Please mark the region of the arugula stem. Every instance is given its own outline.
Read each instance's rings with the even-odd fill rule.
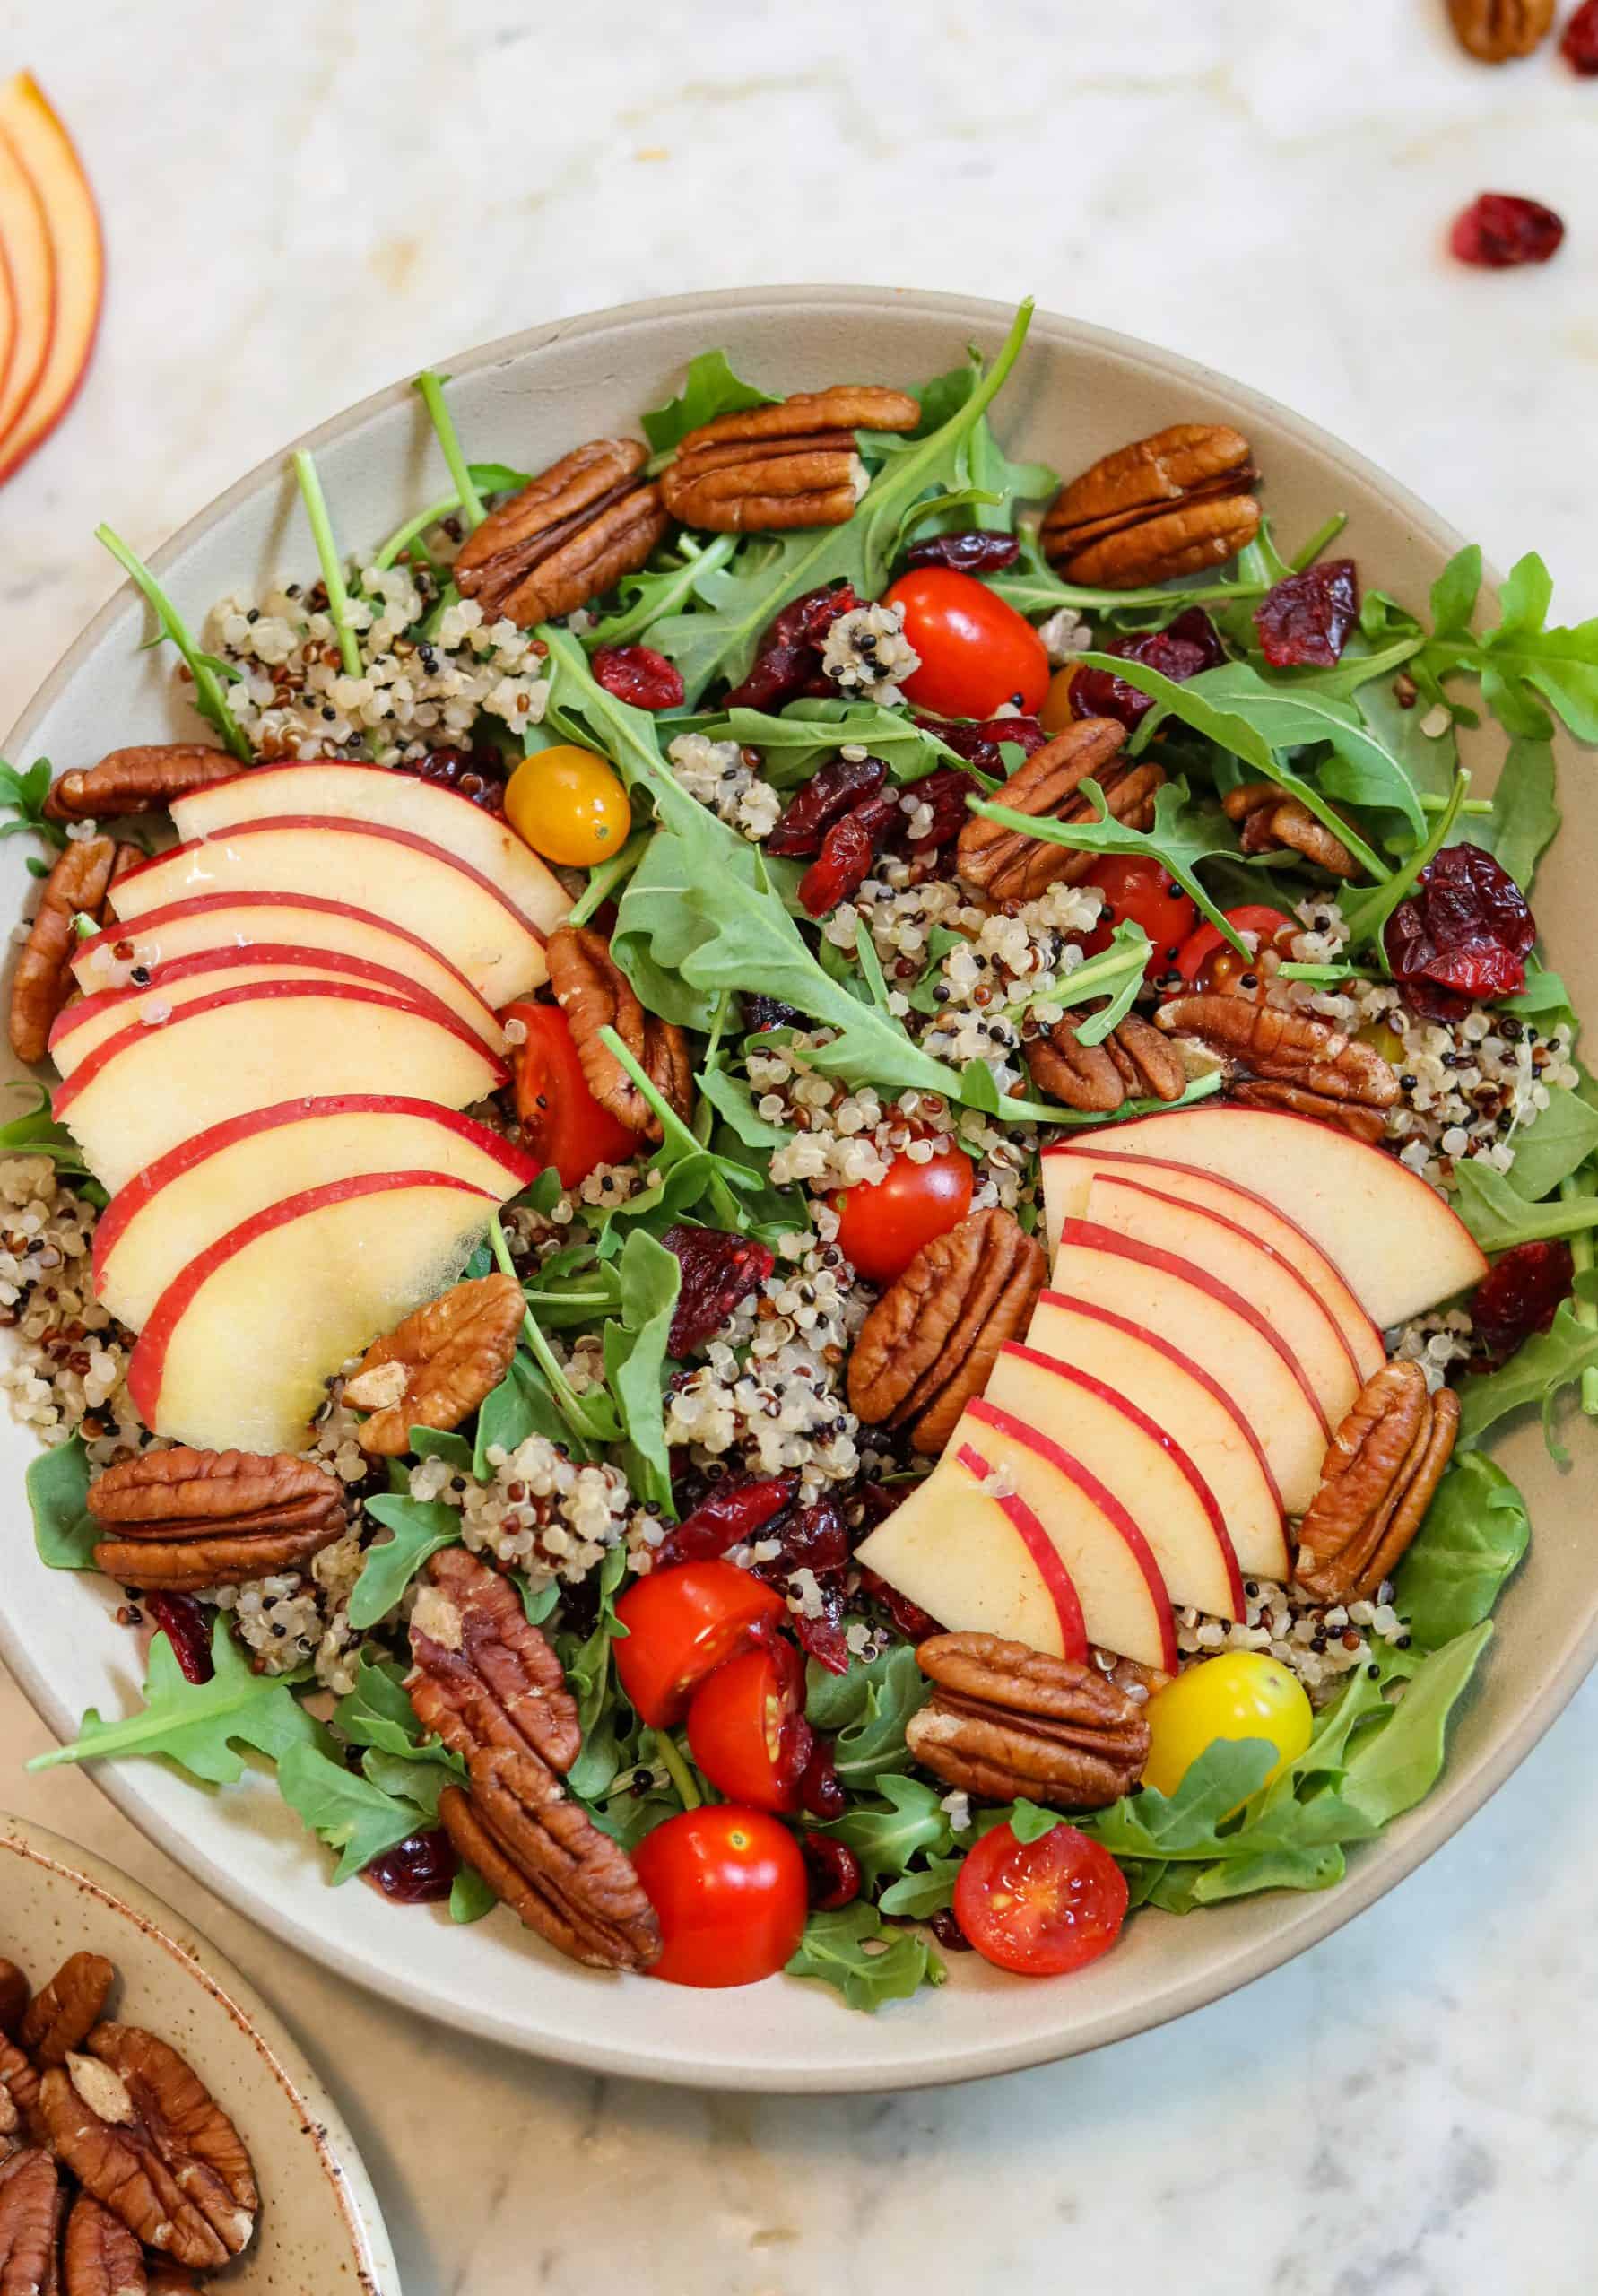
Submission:
[[[462,500],[457,491],[452,491],[406,522],[382,545],[370,562],[373,570],[385,570],[392,566],[413,540],[429,527],[458,509]]]
[[[673,1143],[682,1154],[701,1154],[703,1144],[667,1102],[612,1028],[605,1027],[599,1031],[599,1039],[629,1076],[663,1126],[663,1146]]]
[[[193,679],[197,710],[217,729],[230,752],[247,764],[252,761],[251,746],[230,709],[221,679],[212,658],[197,648],[185,624],[149,569],[107,523],[95,529],[96,537],[129,576],[154,610],[161,632],[176,646]]]
[[[1287,561],[1294,573],[1305,570],[1340,534],[1348,522],[1348,513],[1339,512],[1331,516]]]
[[[458,502],[473,528],[481,525],[487,514],[470,472],[451,415],[444,399],[443,384],[449,378],[425,369],[415,378],[414,387],[422,397],[456,489]]]
[[[703,1798],[695,1782],[690,1768],[669,1733],[663,1729],[655,1734],[655,1750],[661,1765],[667,1772],[685,1812],[701,1807]]]
[[[1457,809],[1459,815],[1483,816],[1490,814],[1494,809],[1494,803],[1489,798],[1463,800]],[[1429,793],[1419,793],[1419,803],[1422,810],[1429,813],[1439,813],[1446,810],[1451,801],[1449,797]]]
[[[1574,1272],[1577,1276],[1593,1272],[1595,1259],[1593,1236],[1589,1231],[1574,1234],[1570,1239]],[[1598,1366],[1589,1365],[1582,1372],[1580,1382],[1581,1408],[1589,1416],[1598,1417]],[[1590,1328],[1598,1329],[1598,1302],[1576,1297],[1572,1308],[1577,1321]],[[1559,1196],[1567,1202],[1577,1200],[1584,1195],[1574,1174],[1566,1176],[1559,1183]]]
[[[641,861],[653,832],[647,829],[636,832],[613,857],[590,869],[587,886],[569,911],[565,921],[571,927],[583,925],[630,875]]]
[[[595,1425],[532,1314],[525,1306],[523,1330],[528,1346],[549,1383],[557,1406],[569,1424],[586,1442],[595,1439]],[[497,1212],[489,1224],[488,1241],[499,1269],[520,1286],[520,1281]]]
[[[684,534],[679,546],[689,555],[673,578],[650,577],[651,587],[630,607],[603,619],[584,634],[583,642],[587,649],[626,643],[645,632],[657,620],[678,610],[690,598],[699,578],[726,564],[743,537],[737,534],[720,534],[701,548]]]
[[[1368,941],[1375,950],[1384,977],[1391,974],[1382,929],[1390,916],[1411,890],[1421,873],[1445,844],[1468,794],[1471,779],[1469,770],[1457,768],[1455,785],[1444,809],[1425,841],[1409,855],[1401,867],[1343,907],[1356,943]]]
[[[292,457],[293,469],[302,494],[327,595],[329,614],[334,623],[343,667],[349,677],[360,678],[364,672],[359,645],[349,622],[349,599],[342,564],[321,483],[311,454],[299,449]]]

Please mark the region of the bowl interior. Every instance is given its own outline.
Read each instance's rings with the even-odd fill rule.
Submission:
[[[101,1780],[123,1809],[217,1893],[322,1961],[443,2021],[562,2060],[673,2081],[775,2090],[873,2088],[958,2078],[1068,2055],[1159,2022],[1260,1974],[1325,1934],[1391,1886],[1459,1825],[1526,1752],[1580,1680],[1598,1647],[1598,1597],[1572,1491],[1546,1457],[1538,1431],[1518,1427],[1501,1451],[1532,1505],[1533,1554],[1499,1608],[1499,1632],[1456,1727],[1446,1774],[1426,1803],[1351,1857],[1348,1879],[1322,1896],[1270,1895],[1182,1918],[1145,1913],[1115,1953],[1070,1979],[1028,1985],[958,1956],[945,1988],[865,2021],[823,1987],[780,1979],[726,1996],[603,1978],[557,1959],[503,1915],[456,1930],[441,1910],[399,1909],[359,1885],[339,1890],[266,1779],[209,1796],[154,1762],[112,1766]],[[847,379],[913,382],[957,364],[969,341],[991,356],[1011,316],[994,304],[882,290],[790,289],[693,297],[560,323],[450,361],[452,406],[468,454],[535,469],[588,437],[637,430],[639,412],[672,395],[691,354],[723,344],[738,370],[777,390]],[[1177,420],[1227,418],[1249,434],[1277,534],[1290,548],[1338,509],[1350,514],[1344,544],[1368,579],[1418,605],[1459,537],[1383,473],[1281,408],[1208,370],[1123,338],[1040,314],[997,413],[1005,443],[1070,474],[1110,448]],[[65,1735],[88,1704],[117,1710],[135,1694],[135,1648],[99,1582],[43,1570],[30,1553],[21,1487],[32,1439],[0,1424],[0,1474],[12,1491],[15,1560],[0,1578],[0,1648],[52,1726]],[[168,737],[181,726],[169,655],[139,652],[145,612],[129,589],[110,603],[41,691],[7,746],[15,761],[91,762],[114,744]],[[439,461],[419,401],[402,385],[329,423],[310,438],[343,547],[369,547],[441,489]],[[310,541],[283,463],[246,478],[157,556],[163,581],[193,623],[225,593],[315,565]],[[1592,820],[1574,813],[1539,874],[1537,909],[1547,946],[1581,1003],[1598,989],[1598,953],[1576,923],[1598,850]],[[30,889],[21,839],[0,846],[0,905],[14,917]],[[1465,738],[1478,787],[1490,787],[1503,743],[1490,731]]]

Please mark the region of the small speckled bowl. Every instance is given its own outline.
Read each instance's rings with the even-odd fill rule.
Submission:
[[[347,2128],[306,2059],[239,1973],[165,1905],[117,1870],[53,1833],[0,1814],[0,1955],[16,1961],[38,1987],[75,1950],[97,1951],[116,1964],[119,1977],[112,2013],[146,2027],[182,2053],[235,2122],[250,2151],[263,2197],[256,2234],[243,2257],[207,2285],[235,2296],[400,2296],[400,2283],[378,2205]]]

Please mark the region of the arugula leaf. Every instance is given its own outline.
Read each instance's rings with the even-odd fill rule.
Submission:
[[[615,1616],[614,1597],[628,1568],[626,1549],[619,1545],[607,1551],[598,1571],[598,1613],[593,1631],[580,1645],[570,1634],[559,1637],[557,1646],[578,1709],[583,1747],[567,1779],[572,1791],[586,1800],[606,1792],[621,1765],[614,1714],[608,1715],[609,1728],[602,1735],[598,1727],[610,1698],[611,1644],[628,1631]]]
[[[491,1480],[494,1471],[487,1454],[497,1447],[510,1455],[533,1434],[539,1434],[583,1461],[591,1457],[587,1447],[580,1443],[563,1419],[536,1364],[525,1350],[517,1348],[505,1378],[481,1405],[470,1471],[480,1483]]]
[[[77,1142],[69,1130],[53,1118],[48,1089],[30,1077],[8,1080],[8,1088],[35,1093],[34,1107],[0,1126],[0,1159],[20,1156],[46,1156],[53,1162],[59,1176],[74,1185],[75,1191],[103,1208],[107,1199],[105,1192],[92,1178]]]
[[[1478,1624],[1490,1613],[1501,1589],[1522,1559],[1529,1541],[1529,1523],[1524,1499],[1506,1473],[1479,1451],[1459,1453],[1443,1477],[1419,1532],[1395,1573],[1394,1606],[1406,1622],[1416,1646],[1429,1651]]]
[[[473,1472],[473,1447],[458,1433],[414,1425],[408,1431],[410,1449],[419,1460],[441,1459],[459,1474],[469,1474]]]
[[[1091,818],[1069,822],[1024,814],[994,801],[972,800],[970,810],[1028,836],[1077,849],[1146,856],[1180,883],[1196,907],[1229,943],[1242,950],[1234,929],[1195,874],[1197,864],[1216,855],[1229,856],[1237,852],[1236,836],[1220,808],[1190,801],[1187,781],[1179,776],[1156,791],[1153,823],[1147,832],[1137,831],[1114,819],[1098,781],[1088,778],[1078,788],[1095,809]],[[1127,665],[1142,672],[1146,665]]]
[[[42,1562],[54,1570],[92,1570],[94,1547],[102,1535],[86,1504],[91,1477],[82,1437],[74,1434],[66,1443],[34,1456],[25,1474],[25,1486],[32,1518],[36,1549]]]
[[[1263,1739],[1220,1739],[1214,1740],[1193,1763],[1172,1795],[1167,1796],[1148,1785],[1084,1822],[1081,1827],[1118,1857],[1165,1860],[1176,1857],[1210,1858],[1227,1854],[1226,1840],[1217,1833],[1218,1827],[1258,1793],[1277,1758],[1276,1750]]]
[[[629,1235],[620,1258],[621,1320],[607,1320],[602,1332],[606,1380],[614,1397],[629,1446],[627,1471],[635,1495],[647,1503],[654,1500],[674,1517],[670,1459],[664,1430],[663,1391],[671,1326],[681,1283],[682,1265],[676,1256],[641,1229]]]
[[[354,1687],[340,1700],[333,1714],[333,1727],[340,1736],[357,1745],[409,1763],[437,1765],[465,1781],[465,1764],[436,1736],[424,1733],[404,1690],[399,1669],[391,1664],[375,1665],[361,1657],[357,1664]]]
[[[1485,1620],[1431,1653],[1414,1674],[1390,1719],[1354,1745],[1342,1777],[1341,1792],[1343,1801],[1377,1830],[1420,1802],[1436,1780],[1444,1764],[1446,1724],[1495,1629]]]
[[[895,779],[911,784],[945,763],[960,763],[957,754],[935,733],[916,725],[908,714],[875,705],[840,699],[806,698],[787,705],[780,717],[741,706],[705,723],[700,730],[712,741],[731,740],[762,752],[762,777],[777,789],[786,789],[808,778],[827,756],[845,747],[863,747],[887,764]]]
[[[105,1722],[92,1707],[85,1713],[77,1740],[33,1759],[30,1770],[125,1754],[163,1755],[204,1782],[230,1784],[241,1778],[246,1764],[236,1748],[248,1745],[277,1761],[292,1746],[322,1746],[326,1735],[292,1694],[300,1675],[257,1676],[231,1635],[225,1615],[216,1616],[212,1639],[213,1679],[192,1684],[183,1675],[167,1634],[159,1631],[151,1642],[142,1709],[119,1721]]]
[[[1528,1202],[1510,1176],[1500,1173],[1476,1157],[1461,1161],[1455,1166],[1455,1208],[1483,1250],[1493,1253],[1502,1252],[1523,1241],[1579,1234],[1598,1226],[1598,1196],[1587,1195],[1546,1202]],[[1535,1139],[1534,1126],[1527,1141]]]
[[[469,1866],[462,1865],[455,1876],[448,1902],[450,1919],[456,1924],[464,1926],[476,1922],[493,1911],[499,1901],[497,1895],[479,1873]]]
[[[1560,1181],[1578,1170],[1598,1148],[1598,1109],[1564,1087],[1549,1086],[1549,1106],[1537,1113],[1515,1141],[1515,1157],[1508,1176],[1517,1194],[1529,1200],[1541,1198],[1558,1187]]]
[[[441,1501],[422,1501],[391,1492],[368,1500],[365,1511],[392,1533],[390,1538],[368,1548],[363,1567],[348,1599],[349,1623],[358,1631],[365,1631],[384,1618],[398,1605],[411,1581],[433,1553],[461,1540],[461,1512]]]
[[[1576,1300],[1559,1305],[1549,1331],[1531,1336],[1502,1369],[1464,1379],[1460,1387],[1461,1422],[1458,1443],[1462,1450],[1472,1449],[1489,1428],[1515,1409],[1534,1405],[1541,1408],[1545,1441],[1551,1457],[1561,1465],[1568,1465],[1568,1454],[1555,1439],[1553,1413],[1561,1392],[1598,1364],[1598,1327],[1583,1321],[1576,1306],[1598,1302],[1598,1277],[1589,1271],[1576,1277]]]
[[[1388,965],[1381,935],[1385,923],[1414,886],[1423,870],[1451,836],[1469,790],[1471,776],[1462,768],[1455,774],[1452,792],[1426,839],[1395,870],[1368,887],[1345,891],[1341,904],[1350,932],[1350,948],[1368,945],[1375,950],[1384,969]]]
[[[839,1777],[855,1787],[874,1784],[887,1774],[905,1770],[910,1764],[905,1740],[905,1726],[932,1693],[910,1646],[899,1643],[866,1663],[853,1658],[845,1675],[834,1675],[811,1660],[807,1668],[806,1716],[815,1728],[835,1737],[834,1758]]]
[[[1202,674],[1186,683],[1252,726],[1272,752],[1330,744],[1332,754],[1316,771],[1315,787],[1346,804],[1385,809],[1401,817],[1417,840],[1425,835],[1427,822],[1417,789],[1402,762],[1352,703],[1291,683],[1269,681],[1246,662],[1231,662]],[[1301,794],[1304,776],[1290,775],[1295,796]],[[1281,780],[1281,768],[1277,764],[1269,778]]]
[[[925,1920],[952,1904],[954,1885],[965,1857],[961,1854],[931,1857],[925,1866],[908,1873],[882,1891],[876,1901],[881,1913],[901,1918]]]
[[[734,1075],[717,1063],[699,1073],[696,1081],[701,1092],[744,1145],[770,1150],[787,1144],[795,1136],[792,1130],[767,1120],[759,1115],[752,1088],[744,1079]]]
[[[1499,595],[1500,622],[1484,633],[1473,634],[1468,627],[1481,578],[1481,552],[1475,548],[1459,553],[1433,591],[1434,634],[1415,661],[1437,683],[1461,672],[1478,676],[1486,704],[1510,735],[1542,742],[1552,732],[1546,701],[1577,739],[1598,742],[1598,617],[1574,627],[1546,626],[1553,584],[1545,564],[1534,552],[1522,557],[1511,570]]]
[[[621,898],[610,951],[646,1008],[674,1024],[708,1035],[714,1022],[718,994],[708,988],[691,987],[682,976],[682,961],[715,929],[701,915],[684,907],[683,893],[690,882],[716,883],[723,874],[724,854],[718,841],[689,821],[672,832],[656,831]]]
[[[1492,795],[1492,809],[1489,815],[1467,817],[1461,825],[1463,838],[1488,849],[1525,892],[1531,891],[1539,857],[1559,831],[1561,816],[1557,801],[1555,761],[1550,743],[1518,737],[1511,742]]]
[[[845,1843],[856,1855],[867,1883],[873,1884],[888,1876],[904,1876],[917,1856],[948,1853],[954,1839],[938,1791],[922,1780],[888,1771],[876,1781],[877,1800],[855,1802],[844,1816],[815,1829]]]
[[[424,1760],[416,1755],[395,1755],[382,1748],[367,1748],[362,1756],[362,1774],[383,1793],[412,1803],[430,1826],[438,1822],[439,1797],[448,1785],[465,1783],[465,1766],[462,1758],[442,1751],[436,1760]]]
[[[52,848],[64,848],[66,842],[65,826],[47,818],[42,808],[53,779],[48,759],[39,758],[23,773],[20,773],[0,756],[0,810],[12,810],[17,818],[0,826],[0,839],[30,831]]]
[[[423,1828],[426,1813],[414,1803],[394,1796],[309,1744],[288,1746],[278,1761],[277,1782],[284,1800],[324,1844],[342,1852],[332,1882],[339,1886],[383,1853]]]
[[[801,1945],[786,1967],[790,1976],[819,1979],[834,1987],[851,2008],[874,2013],[885,2002],[910,1997],[925,1983],[942,1985],[947,1972],[924,1939],[912,1933],[886,1926],[873,1906],[859,1900],[838,1911],[810,1915]]]
[[[128,574],[153,609],[158,625],[157,644],[161,636],[171,641],[191,674],[193,707],[213,726],[231,753],[248,764],[253,760],[249,744],[231,713],[225,696],[225,683],[239,679],[239,671],[218,658],[198,649],[187,627],[149,569],[107,524],[96,528],[96,537]]]
[[[617,587],[617,596],[628,603],[591,625],[582,639],[586,651],[634,642],[651,630],[656,622],[689,605],[700,581],[732,560],[743,538],[734,533],[699,537],[681,530],[664,565],[623,577]]]
[[[642,426],[653,451],[657,455],[674,449],[690,431],[724,414],[777,403],[772,395],[739,378],[731,367],[725,351],[720,348],[699,354],[690,361],[682,394],[660,408],[642,414]]]

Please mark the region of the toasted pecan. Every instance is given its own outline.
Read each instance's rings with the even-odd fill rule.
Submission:
[[[1192,1037],[1229,1063],[1232,1096],[1246,1104],[1290,1106],[1300,1112],[1320,1114],[1362,1136],[1380,1136],[1385,1110],[1396,1103],[1400,1087],[1390,1065],[1375,1048],[1351,1038],[1312,1014],[1215,990],[1172,997],[1159,1008],[1155,1022],[1168,1035]]]
[[[639,1138],[657,1142],[662,1136],[660,1121],[631,1079],[600,1039],[601,1029],[611,1027],[671,1108],[685,1118],[692,1106],[692,1067],[682,1030],[647,1012],[612,956],[604,935],[592,928],[563,926],[550,935],[545,951],[551,989],[569,1024],[586,1080],[595,1099]]]
[[[730,413],[687,433],[659,483],[666,508],[682,522],[713,531],[772,531],[845,524],[852,517],[864,482],[855,438],[857,428],[899,431],[913,430],[920,420],[920,406],[908,394],[875,387],[838,386],[821,392],[795,395],[778,404]]]
[[[299,1566],[343,1535],[347,1524],[341,1484],[327,1468],[290,1453],[268,1456],[176,1448],[135,1455],[101,1474],[89,1488],[88,1509],[103,1534],[94,1551],[97,1568],[125,1585],[171,1592],[193,1592]]]
[[[497,1274],[459,1283],[405,1318],[394,1330],[372,1344],[357,1371],[344,1384],[343,1401],[371,1413],[358,1432],[361,1448],[376,1456],[399,1456],[409,1449],[412,1427],[452,1431],[472,1413],[507,1374],[524,1318],[525,1305],[519,1283],[508,1274]],[[398,1389],[389,1401],[382,1401],[376,1375]]]
[[[453,576],[463,596],[476,600],[489,617],[507,616],[525,628],[569,613],[644,564],[670,524],[656,485],[638,481],[647,450],[634,439],[603,439],[589,442],[559,459],[509,500],[496,507],[467,538],[455,561]]]
[[[112,1963],[101,1954],[80,1951],[69,1956],[48,1983],[34,1996],[21,2024],[18,2039],[40,2067],[61,2064],[70,2051],[77,2048],[100,2020],[117,1973]]]
[[[62,2296],[149,2296],[150,2282],[140,2241],[117,2215],[87,2193],[79,2193],[69,2213],[62,2244]]]
[[[1128,1098],[1153,1098],[1168,1103],[1180,1098],[1186,1086],[1186,1071],[1173,1047],[1150,1022],[1129,1012],[1099,1045],[1083,1045],[1072,1017],[1067,1014],[1026,1048],[1025,1057],[1034,1087],[1082,1113],[1111,1114],[1122,1108]]]
[[[491,1744],[529,1750],[559,1773],[569,1770],[582,1746],[578,1714],[559,1661],[543,1632],[527,1621],[519,1597],[508,1580],[461,1546],[444,1548],[427,1565],[426,1586],[413,1613],[410,1631],[413,1665],[405,1685],[419,1721],[464,1756]]]
[[[1269,780],[1241,784],[1224,795],[1221,803],[1228,818],[1241,825],[1239,846],[1246,857],[1285,850],[1296,852],[1341,878],[1353,879],[1362,873],[1345,843],[1298,799],[1285,795],[1278,785]]]
[[[27,939],[17,960],[11,992],[9,1031],[12,1047],[20,1060],[31,1065],[46,1058],[52,1025],[73,991],[71,960],[77,944],[74,918],[82,913],[98,920],[113,874],[118,848],[109,837],[71,838],[45,880]]]
[[[1226,424],[1177,424],[1105,456],[1062,490],[1041,524],[1040,537],[1045,552],[1068,580],[1115,588],[1139,587],[1222,563],[1253,540],[1259,527],[1260,508],[1248,491],[1254,478],[1247,440]]]
[[[53,2296],[56,2289],[60,2230],[65,2198],[56,2161],[46,2150],[23,2146],[0,2160],[0,2290],[12,2296]]]
[[[236,756],[213,745],[197,742],[133,745],[111,751],[92,768],[68,770],[51,785],[43,810],[48,818],[61,822],[80,822],[143,814],[159,811],[193,790],[237,777],[243,769]]]
[[[1042,819],[1077,822],[1097,817],[1081,786],[1090,778],[1100,787],[1111,816],[1139,829],[1151,821],[1154,795],[1165,778],[1159,767],[1140,763],[1127,768],[1117,761],[1126,729],[1110,718],[1077,720],[1038,749],[1011,777],[994,800],[1013,811]],[[1079,883],[1098,862],[1098,854],[1035,838],[975,813],[961,828],[956,848],[958,874],[995,902],[1034,899],[1054,883]]]
[[[1458,1398],[1449,1388],[1429,1394],[1425,1374],[1414,1361],[1391,1361],[1367,1383],[1332,1439],[1318,1490],[1301,1524],[1297,1574],[1299,1584],[1325,1602],[1368,1598],[1389,1578],[1417,1533],[1454,1449],[1460,1417]]]
[[[1453,28],[1462,47],[1477,60],[1495,65],[1531,55],[1552,29],[1557,0],[1448,0],[1448,11]]]
[[[1022,1796],[1073,1810],[1103,1806],[1132,1790],[1147,1760],[1151,1732],[1139,1703],[1096,1667],[1045,1654],[1019,1642],[983,1632],[935,1635],[917,1647],[917,1663],[934,1685],[933,1699],[907,1725],[907,1743],[916,1761],[951,1784],[988,1799],[1008,1801]]]

